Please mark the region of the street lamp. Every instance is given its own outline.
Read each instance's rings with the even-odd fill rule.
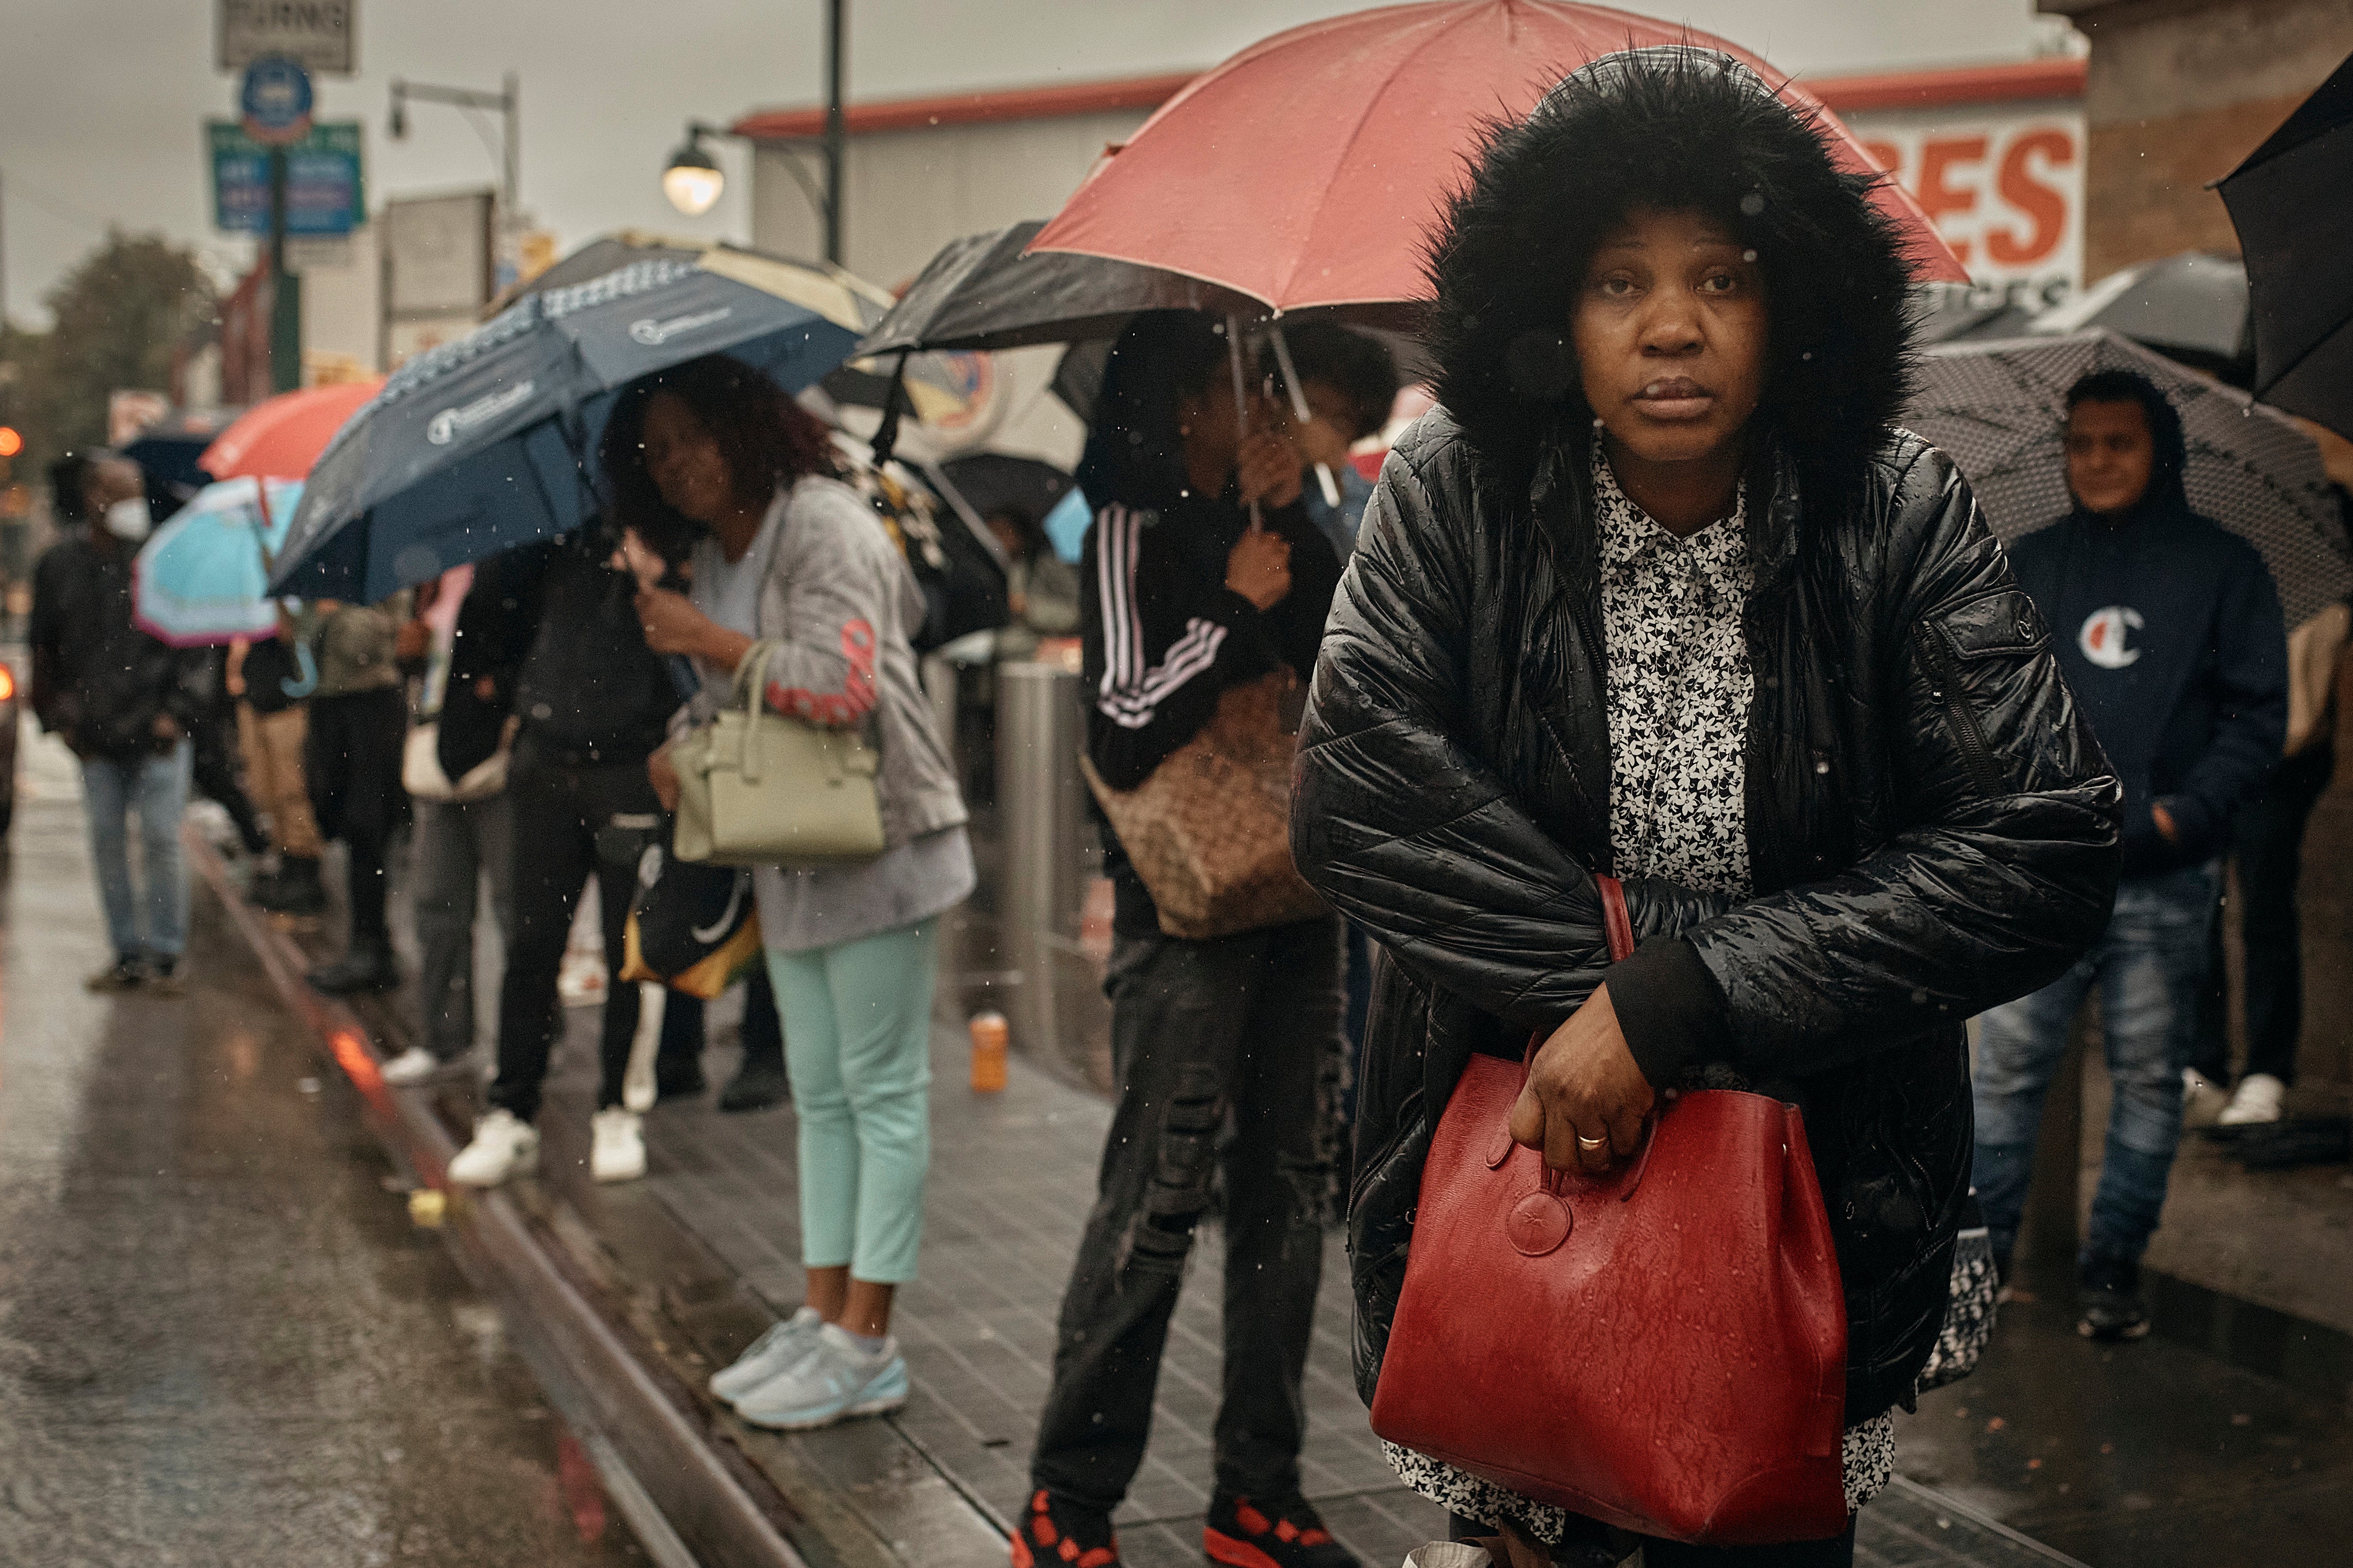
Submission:
[[[822,137],[782,139],[768,143],[787,153],[781,163],[801,187],[822,227],[825,259],[837,266],[842,263],[844,237],[844,152],[845,0],[828,0],[825,128]],[[690,120],[687,141],[672,156],[663,174],[663,190],[673,205],[685,216],[702,216],[716,203],[723,188],[723,174],[701,144],[705,136],[741,134]],[[797,154],[813,147],[821,154],[826,176],[821,191]]]
[[[724,174],[701,143],[709,128],[695,122],[689,122],[687,139],[672,155],[661,177],[665,195],[678,211],[689,216],[702,216],[716,204],[724,188]]]
[[[498,287],[502,289],[514,282],[520,262],[522,216],[519,194],[519,82],[515,72],[505,72],[500,92],[417,83],[395,78],[389,84],[388,133],[395,140],[405,140],[408,132],[407,104],[410,100],[438,103],[466,110],[496,110],[501,113],[500,229],[502,254],[498,260]]]

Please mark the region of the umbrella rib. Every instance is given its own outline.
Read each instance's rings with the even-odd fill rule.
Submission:
[[[1481,14],[1467,6],[1454,16],[1443,21],[1384,74],[1377,87],[1366,97],[1346,135],[1341,141],[1333,165],[1335,172],[1344,165],[1389,86],[1413,63],[1419,60],[1423,53],[1448,33],[1469,23]],[[1313,235],[1332,198],[1328,181],[1324,195],[1318,201],[1306,230]],[[1295,283],[1301,260],[1294,258],[1277,291],[1287,296]]]

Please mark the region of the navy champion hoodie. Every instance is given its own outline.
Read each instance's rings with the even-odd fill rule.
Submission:
[[[2122,837],[2124,876],[2146,876],[2206,861],[2223,851],[2233,808],[2259,790],[2281,758],[2286,718],[2286,649],[2282,611],[2270,573],[2254,547],[2189,509],[2181,484],[2184,447],[2178,415],[2160,398],[2147,412],[2157,451],[2150,484],[2141,501],[2117,518],[2097,516],[2078,507],[2065,519],[2021,539],[2010,550],[2012,570],[2050,626],[2065,679],[2086,712],[2126,792]],[[2176,821],[2179,842],[2164,839],[2150,812],[2161,803]]]

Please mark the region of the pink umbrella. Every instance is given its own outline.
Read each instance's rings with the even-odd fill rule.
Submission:
[[[1629,13],[1551,0],[1447,0],[1366,11],[1294,28],[1260,42],[1196,79],[1100,164],[1029,247],[1099,256],[1176,271],[1255,297],[1278,310],[1399,304],[1425,297],[1419,241],[1463,171],[1484,121],[1524,115],[1564,76],[1599,56],[1632,47],[1687,44],[1724,52],[1753,68],[1795,108],[1822,120],[1841,166],[1860,174],[1876,171],[1858,142],[1814,98],[1755,56],[1712,36]],[[1967,275],[1911,196],[1891,182],[1879,184],[1873,198],[1908,235],[1919,280],[1966,280]]]

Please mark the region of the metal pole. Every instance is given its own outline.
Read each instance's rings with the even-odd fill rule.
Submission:
[[[504,74],[502,84],[503,134],[502,139],[502,198],[509,262],[520,277],[522,221],[519,193],[519,75],[512,69]]]
[[[846,0],[829,0],[828,16],[827,85],[827,114],[824,144],[827,170],[827,200],[825,216],[825,252],[827,260],[838,266],[843,263],[845,195],[844,187],[844,124],[843,94]]]
[[[271,146],[269,154],[269,253],[272,297],[270,350],[273,390],[280,393],[298,389],[301,384],[301,310],[300,278],[288,271],[285,260],[287,220],[287,150],[282,146]]]

